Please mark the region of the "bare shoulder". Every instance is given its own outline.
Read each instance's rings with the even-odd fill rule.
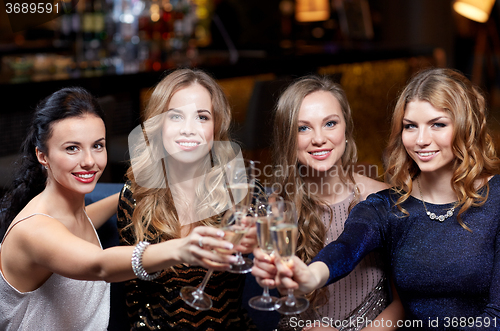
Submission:
[[[356,174],[355,173],[354,178],[359,189],[361,194],[361,200],[365,200],[367,196],[373,193],[389,188],[389,185],[381,181],[376,180],[365,176],[360,174]]]
[[[57,242],[58,234],[67,231],[63,225],[55,219],[42,214],[28,214],[20,213],[14,220],[6,235],[2,244],[2,258],[10,259],[12,262],[19,258],[19,269],[21,265],[27,268],[29,266],[33,267],[34,262],[43,249],[45,244]]]
[[[40,194],[27,203],[25,207],[20,211],[12,221],[10,227],[9,233],[20,231],[16,229],[30,230],[27,234],[36,233],[40,226],[58,226],[59,222],[54,218],[49,215],[49,213],[45,207],[43,202],[40,197],[42,195]],[[36,228],[36,231],[32,230]]]
[[[22,213],[15,219],[15,223],[6,237],[2,246],[2,266],[4,274],[13,287],[22,292],[31,291],[35,290],[49,278],[52,272],[46,266],[45,261],[54,260],[55,255],[51,252],[65,251],[59,244],[61,238],[60,233],[68,233],[64,226],[54,218],[41,214],[31,214],[26,215]]]
[[[67,228],[60,222],[54,218],[47,215],[41,214],[32,214],[30,215],[19,215],[14,221],[15,223],[12,227],[9,232],[9,236],[19,236],[26,240],[33,240],[34,242],[38,241],[46,235],[50,235],[62,231],[67,231]]]

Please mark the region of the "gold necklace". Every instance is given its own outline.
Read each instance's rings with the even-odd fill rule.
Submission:
[[[429,212],[426,207],[421,188],[420,184],[419,177],[417,177],[417,182],[421,197],[422,202],[427,215],[432,220],[437,220],[441,222],[450,217],[454,215],[453,214],[455,209],[455,207],[453,207],[447,211],[447,213],[443,215],[437,215],[434,213]]]

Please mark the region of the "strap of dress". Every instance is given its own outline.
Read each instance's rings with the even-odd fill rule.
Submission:
[[[23,221],[31,217],[36,215],[40,215],[48,217],[55,219],[55,218],[49,215],[42,213],[34,213],[18,220],[11,224],[4,235],[0,244],[3,243],[3,242],[5,238],[13,227],[14,226],[22,221]]]
[[[85,207],[83,210],[87,218],[87,219],[91,225],[97,238],[99,244],[101,248],[102,250],[103,248],[100,238],[94,225],[92,221],[86,212]]]
[[[12,228],[17,224],[31,217],[36,215],[40,215],[55,219],[57,219],[47,214],[41,213],[34,213],[18,220],[10,225],[4,236],[1,241],[0,244],[1,245]],[[98,235],[97,231],[92,222],[90,218],[84,209],[84,212],[88,221],[89,221],[91,225],[98,240],[99,245],[102,250],[102,244]]]

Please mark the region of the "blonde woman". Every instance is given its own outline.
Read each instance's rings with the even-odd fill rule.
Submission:
[[[387,178],[394,188],[377,193],[357,205],[351,213],[340,238],[323,249],[308,267],[296,259],[293,271],[278,263],[280,271],[279,284],[306,292],[337,280],[349,273],[364,255],[377,248],[384,248],[390,259],[391,271],[407,320],[400,324],[402,330],[445,330],[499,330],[497,321],[500,317],[500,266],[498,252],[500,241],[500,179],[498,175],[500,163],[486,125],[486,102],[479,89],[460,73],[450,69],[429,69],[414,76],[399,97],[393,116],[391,134],[387,151]],[[266,275],[261,269],[260,275],[269,278],[270,274]],[[264,283],[275,283],[269,279]],[[262,264],[263,269],[270,267]]]
[[[217,225],[221,214],[227,209],[226,193],[221,172],[214,170],[226,164],[236,154],[229,141],[230,108],[222,90],[210,76],[199,70],[182,69],[174,71],[164,78],[155,88],[143,115],[143,123],[134,142],[132,164],[127,174],[129,180],[122,191],[118,214],[118,225],[121,230],[121,242],[128,246],[144,240],[152,243],[165,242],[188,236],[197,225]],[[206,273],[206,269],[183,263],[162,272],[156,280],[149,282],[134,280],[127,283],[127,304],[131,330],[231,330],[255,328],[241,307],[241,298],[245,276],[227,272],[214,272],[204,291],[212,298],[213,306],[210,310],[200,311],[189,306],[180,299],[179,292],[183,286],[198,286]],[[249,234],[237,248],[244,253],[250,252],[256,243],[254,234]],[[262,198],[264,193],[260,185],[253,194]]]
[[[354,171],[357,153],[353,135],[353,124],[350,107],[343,89],[337,84],[325,77],[309,76],[300,79],[289,86],[280,97],[276,109],[273,151],[275,173],[274,190],[279,192],[287,200],[295,202],[299,216],[299,235],[297,255],[304,263],[309,263],[325,245],[337,239],[343,230],[345,221],[353,205],[363,200],[370,194],[386,188],[386,184],[367,177]],[[309,295],[311,302],[311,308],[299,317],[305,321],[321,320],[324,316],[337,321],[349,321],[360,317],[374,319],[387,305],[387,287],[383,259],[379,251],[366,256],[353,272],[347,277]],[[358,330],[353,325],[343,330]],[[285,145],[277,143],[285,140],[291,141]]]

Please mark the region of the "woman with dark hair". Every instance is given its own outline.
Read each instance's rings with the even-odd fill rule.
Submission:
[[[142,115],[143,121],[132,141],[131,156],[131,166],[127,173],[129,179],[122,190],[118,211],[118,225],[121,230],[121,242],[125,245],[134,245],[140,241],[168,243],[191,235],[197,225],[217,226],[228,206],[227,191],[224,184],[224,173],[219,170],[236,158],[234,146],[229,139],[229,129],[231,118],[230,107],[223,91],[214,79],[201,70],[179,69],[170,73],[156,86]],[[128,316],[132,330],[245,330],[255,328],[241,305],[245,275],[227,272],[214,272],[206,285],[205,292],[212,299],[213,307],[207,310],[197,310],[180,299],[180,290],[186,286],[198,287],[208,270],[185,263],[179,264],[164,270],[154,282],[132,280],[126,283]],[[252,234],[247,235],[236,248],[244,253],[250,253],[256,243],[254,230]],[[258,184],[253,193],[253,197],[266,199],[263,188]]]
[[[486,102],[479,89],[460,73],[450,69],[428,69],[415,75],[400,95],[393,114],[391,134],[387,151],[387,166],[386,179],[393,188],[371,195],[352,210],[341,236],[321,251],[308,267],[296,258],[291,269],[277,262],[279,277],[274,279],[276,268],[258,257],[254,271],[265,284],[296,288],[305,293],[336,281],[347,275],[367,253],[378,248],[383,249],[390,262],[393,279],[405,311],[406,321],[399,322],[400,329],[449,330],[500,330],[500,257],[498,251],[500,244],[500,179],[498,175],[500,163],[486,125]]]
[[[171,266],[181,261],[225,270],[232,259],[200,248],[198,243],[202,242],[213,247],[233,247],[230,243],[221,240],[223,233],[213,228],[200,227],[187,238],[151,246],[142,242],[133,247],[116,247],[103,250],[95,230],[109,217],[117,203],[117,196],[110,197],[85,209],[84,196],[93,190],[107,163],[105,129],[102,111],[94,98],[82,88],[65,88],[54,93],[40,103],[35,111],[28,135],[22,148],[22,156],[13,188],[1,201],[5,211],[2,215],[2,223],[8,228],[1,243],[0,260],[0,330],[106,330],[109,317],[109,286],[106,282],[121,281],[137,277],[148,279],[151,273]]]

